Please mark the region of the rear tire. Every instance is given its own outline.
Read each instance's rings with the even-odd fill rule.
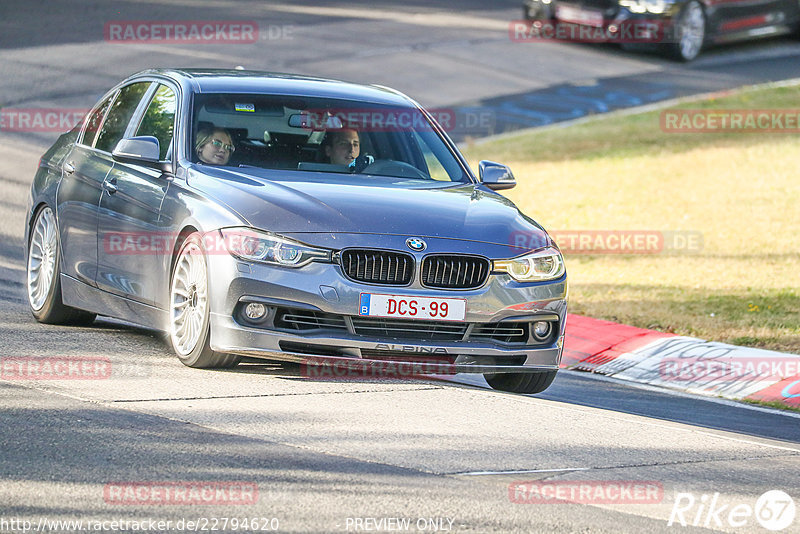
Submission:
[[[525,373],[509,373],[485,374],[484,376],[487,382],[493,389],[508,392],[524,394],[534,394],[543,392],[550,386],[556,377],[557,371],[546,371],[548,372]]]
[[[60,279],[60,245],[59,232],[53,211],[48,205],[37,212],[30,232],[26,265],[27,269],[26,286],[31,313],[38,322],[49,324],[74,325],[87,325],[93,322],[97,315],[63,304]]]
[[[170,280],[169,316],[170,326],[170,339],[173,349],[182,363],[188,367],[199,368],[233,368],[242,360],[240,356],[216,352],[210,348],[210,308],[208,294],[208,281],[206,256],[202,241],[198,233],[191,233],[183,243],[177,256]]]

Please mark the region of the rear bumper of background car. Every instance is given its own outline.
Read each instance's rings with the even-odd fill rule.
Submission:
[[[635,13],[623,6],[596,2],[579,2],[571,0],[544,1],[540,0],[527,0],[524,4],[524,19],[540,27],[543,23],[555,27],[559,25],[572,26],[586,31],[563,31],[560,38],[554,38],[555,32],[543,33],[545,39],[592,43],[605,42],[619,44],[631,44],[654,45],[675,42],[674,18],[680,10],[680,4],[676,3],[660,13]],[[597,13],[602,17],[602,25],[586,25],[579,22],[559,19],[557,12],[560,6]]]

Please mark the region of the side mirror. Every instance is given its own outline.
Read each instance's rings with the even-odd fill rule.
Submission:
[[[165,170],[165,162],[160,162],[160,147],[158,139],[153,136],[136,136],[138,137],[124,138],[120,140],[112,152],[113,159],[117,161]]]
[[[479,177],[482,183],[491,190],[503,190],[515,187],[516,181],[509,167],[505,165],[485,160],[479,162]]]

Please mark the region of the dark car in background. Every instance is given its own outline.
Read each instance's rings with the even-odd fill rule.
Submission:
[[[796,0],[766,0],[757,2],[739,1],[687,0],[524,0],[523,15],[525,19],[534,23],[575,24],[581,26],[601,29],[611,36],[609,40],[613,42],[623,26],[646,22],[658,27],[657,35],[644,36],[640,41],[645,45],[653,44],[657,40],[661,49],[670,55],[684,61],[691,61],[699,55],[705,45],[752,39],[797,32],[800,24],[800,3]],[[621,39],[624,44],[635,46],[635,39]]]
[[[246,71],[152,70],[134,75],[107,92],[75,129],[63,135],[41,159],[30,193],[26,230],[28,299],[35,319],[47,323],[87,323],[102,314],[168,332],[172,347],[184,365],[203,368],[236,366],[243,356],[298,362],[386,365],[415,364],[419,373],[482,372],[492,388],[523,393],[543,392],[555,377],[562,353],[566,315],[567,280],[562,255],[546,232],[497,191],[516,185],[508,167],[482,160],[477,178],[438,122],[414,101],[392,89],[313,78]],[[347,138],[348,161],[334,160],[334,145]]]

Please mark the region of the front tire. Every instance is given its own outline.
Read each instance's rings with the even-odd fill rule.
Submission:
[[[182,363],[188,367],[199,368],[233,368],[241,361],[240,357],[213,351],[210,346],[210,308],[208,294],[208,280],[206,254],[199,233],[190,234],[182,245],[176,259],[170,280],[169,318],[170,322],[170,339],[173,349]]]
[[[59,233],[54,213],[48,205],[38,211],[31,229],[28,246],[26,277],[26,285],[29,305],[33,316],[39,322],[47,324],[91,324],[97,315],[63,305],[60,278],[60,248]]]
[[[670,44],[670,55],[683,62],[689,62],[695,59],[701,52],[705,43],[706,35],[706,17],[702,5],[696,0],[690,0],[683,8],[676,19],[675,26],[675,42]]]
[[[525,373],[511,373],[485,374],[484,376],[487,382],[493,389],[508,392],[524,394],[534,394],[543,392],[550,386],[556,377],[557,371],[545,371],[547,372]]]

